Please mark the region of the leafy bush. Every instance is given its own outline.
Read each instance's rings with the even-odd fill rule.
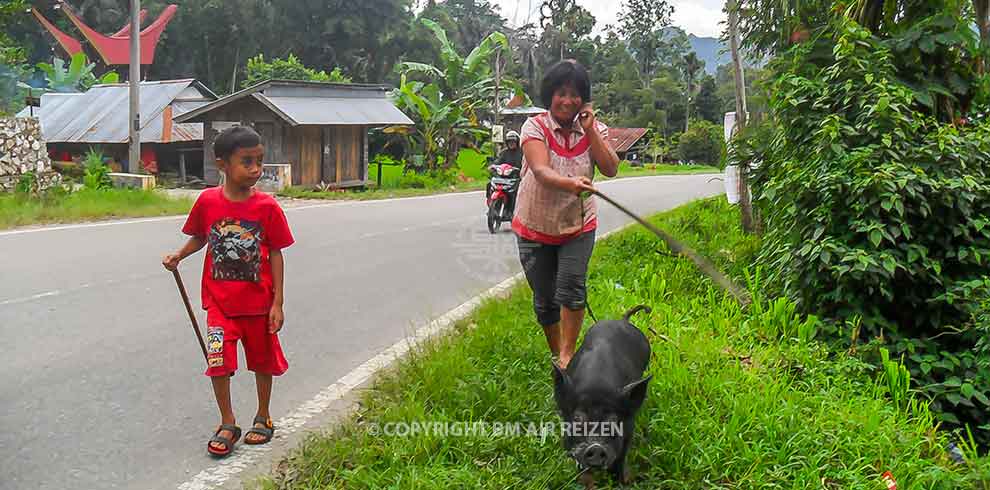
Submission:
[[[771,114],[775,123],[757,151],[765,163],[754,173],[754,198],[767,221],[761,260],[767,267],[771,280],[806,311],[834,319],[862,318],[862,336],[891,340],[893,356],[904,355],[915,381],[934,400],[943,420],[987,427],[990,390],[986,352],[975,348],[986,334],[973,319],[984,292],[990,261],[990,123],[959,127],[943,116],[945,104],[930,107],[932,87],[906,86],[891,47],[903,52],[902,43],[921,43],[925,53],[958,61],[959,38],[973,39],[967,23],[960,19],[950,27],[942,13],[899,37],[883,41],[849,20],[835,20],[819,39],[799,46],[773,63],[777,76],[769,90]],[[954,87],[960,100],[975,97],[972,91],[986,85],[961,83]],[[971,64],[959,60],[953,80],[971,76]],[[939,100],[948,100],[939,88]]]
[[[724,144],[723,128],[708,121],[694,121],[688,131],[682,133],[677,144],[679,157],[685,162],[715,165],[720,162]]]
[[[304,65],[295,55],[291,54],[286,59],[276,58],[270,62],[266,61],[263,53],[249,59],[246,69],[246,78],[242,83],[242,87],[246,88],[271,79],[350,83],[352,79],[344,74],[338,66],[329,73],[321,70],[315,70]]]
[[[30,171],[21,175],[15,187],[15,193],[21,195],[33,197],[38,197],[40,194],[40,183],[36,173],[32,171]]]
[[[405,172],[402,176],[399,182],[399,188],[405,188],[432,189],[454,185],[457,181],[457,174],[456,170],[452,169],[451,170],[420,173],[414,172]]]
[[[102,189],[109,189],[113,187],[112,181],[109,175],[110,171],[109,167],[105,164],[103,155],[91,149],[87,154],[84,162],[85,168],[85,174],[83,178],[84,188],[91,189],[97,190]]]

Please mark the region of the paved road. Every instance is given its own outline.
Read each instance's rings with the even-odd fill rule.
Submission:
[[[203,362],[171,278],[159,265],[160,255],[179,246],[181,218],[167,218],[102,226],[67,227],[28,232],[0,233],[0,332],[4,345],[0,369],[0,489],[172,489],[212,463],[203,446],[217,418],[208,381],[201,374]],[[487,235],[480,192],[379,202],[335,203],[286,210],[298,243],[287,251],[286,324],[282,337],[291,370],[276,385],[273,414],[282,415],[419,326],[519,271],[512,233]],[[601,184],[601,189],[639,213],[657,212],[721,190],[721,183],[708,183],[709,175],[625,179]],[[234,401],[244,426],[254,413],[253,381],[244,373],[234,379]],[[196,255],[182,265],[191,296],[198,299],[202,255]],[[600,219],[602,233],[629,220],[603,203]]]

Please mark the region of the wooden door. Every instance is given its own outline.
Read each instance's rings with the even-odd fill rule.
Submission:
[[[322,163],[322,178],[324,182],[331,183],[336,183],[338,178],[338,161],[336,157],[334,149],[337,143],[337,140],[334,129],[330,127],[323,127],[321,131],[323,136]]]
[[[314,186],[320,184],[321,178],[323,135],[319,127],[302,127],[300,132],[301,136],[301,184],[305,186]]]

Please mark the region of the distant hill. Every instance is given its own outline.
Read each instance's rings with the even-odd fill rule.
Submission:
[[[705,71],[709,74],[714,76],[718,66],[725,64],[731,63],[731,56],[726,45],[721,42],[718,38],[708,37],[698,37],[692,34],[688,36],[691,47],[696,52],[697,56],[705,62]]]
[[[705,72],[713,76],[716,74],[718,66],[731,63],[731,56],[726,45],[720,39],[713,37],[699,37],[692,34],[687,36],[691,47],[695,52],[699,58],[705,62]],[[665,28],[666,36],[675,36],[678,32],[685,33],[679,27],[673,26]]]

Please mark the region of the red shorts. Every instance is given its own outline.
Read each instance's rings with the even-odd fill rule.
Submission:
[[[208,377],[232,375],[237,369],[237,341],[241,339],[244,349],[248,371],[276,376],[282,375],[288,368],[277,334],[268,333],[268,316],[226,317],[217,307],[207,309],[207,336],[206,340],[209,366],[205,373]]]

